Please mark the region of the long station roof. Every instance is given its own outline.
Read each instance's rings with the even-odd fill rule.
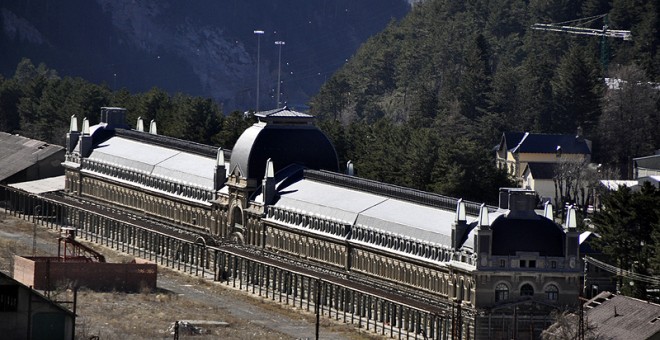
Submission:
[[[167,178],[205,188],[212,188],[214,170],[216,162],[215,158],[207,157],[196,154],[162,146],[142,142],[123,137],[115,136],[96,146],[90,154],[89,159],[140,171],[146,174]]]
[[[450,208],[429,205],[387,195],[348,188],[343,185],[320,181],[310,178],[303,178],[291,184],[283,187],[278,187],[278,199],[272,206],[291,211],[298,211],[304,214],[334,220],[347,225],[360,226],[379,231],[435,244],[447,246],[451,246],[451,228],[456,216],[455,206]],[[476,220],[476,216],[468,216],[468,225]],[[469,237],[465,244],[471,247],[472,241]],[[356,182],[361,180],[355,177]]]

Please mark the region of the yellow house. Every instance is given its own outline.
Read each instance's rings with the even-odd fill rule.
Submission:
[[[496,163],[499,169],[506,169],[511,176],[520,183],[523,179],[523,173],[528,163],[557,163],[561,161],[584,161],[589,162],[591,155],[591,141],[583,138],[580,134],[574,135],[550,134],[543,134],[524,132],[505,132],[502,137],[496,152]]]

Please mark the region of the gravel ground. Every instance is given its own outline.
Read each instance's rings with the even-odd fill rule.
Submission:
[[[77,339],[88,339],[92,336],[97,336],[101,339],[173,339],[169,329],[175,320],[200,320],[225,322],[229,326],[203,326],[205,335],[187,335],[184,328],[180,328],[180,338],[205,339],[315,339],[315,316],[307,311],[300,311],[230,287],[184,274],[159,266],[157,291],[128,294],[116,292],[104,293],[80,290],[78,297]],[[11,274],[12,254],[28,256],[33,255],[33,237],[35,229],[32,223],[4,214],[4,210],[0,210],[0,270]],[[375,335],[364,333],[352,326],[334,322],[321,317],[320,339],[381,339]],[[37,240],[34,255],[41,256],[56,256],[58,233],[39,225],[36,229]],[[109,262],[123,262],[132,260],[131,256],[117,253],[107,248],[90,243],[84,243],[103,254]],[[72,291],[62,288],[52,294],[56,300],[72,300]]]

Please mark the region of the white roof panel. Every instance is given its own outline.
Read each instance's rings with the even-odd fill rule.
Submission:
[[[115,136],[100,144],[90,154],[89,159],[101,161],[114,165],[139,170],[152,175],[169,178],[177,182],[186,183],[206,188],[213,187],[213,178],[216,160],[215,159],[164,147]]]
[[[438,244],[451,245],[451,226],[455,218],[455,212],[373,194],[353,190],[307,179],[303,179],[287,187],[280,190],[280,198],[273,206],[294,210],[299,210],[309,214],[315,214],[332,217],[350,223]]]
[[[15,188],[34,194],[40,194],[48,192],[52,192],[62,190],[64,190],[65,186],[65,176],[64,175],[60,176],[52,177],[37,180],[11,184],[8,186]]]

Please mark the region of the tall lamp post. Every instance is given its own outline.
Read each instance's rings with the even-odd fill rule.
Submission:
[[[256,97],[256,101],[255,112],[259,112],[260,82],[260,37],[264,34],[264,30],[255,30],[253,31],[257,36],[258,43],[257,56],[257,78]]]
[[[277,108],[280,108],[280,86],[281,80],[280,82],[281,68],[281,51],[282,45],[286,45],[284,41],[276,41],[275,44],[279,46],[278,59],[278,72],[277,89],[276,100],[277,104]]]

